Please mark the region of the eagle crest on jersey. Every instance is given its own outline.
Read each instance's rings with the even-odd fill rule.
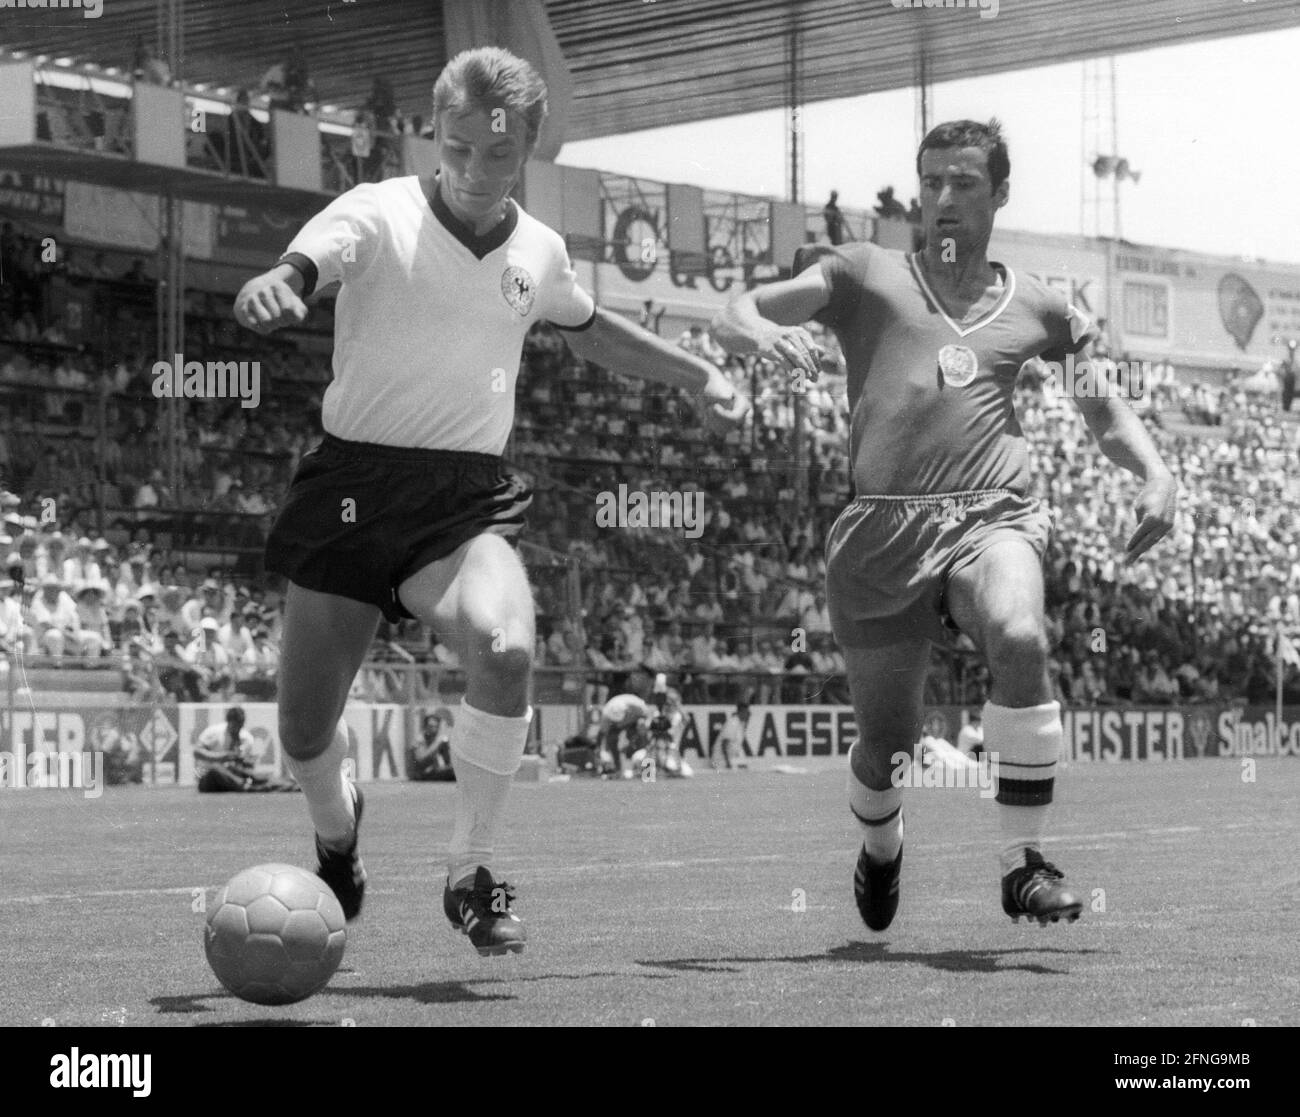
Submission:
[[[502,292],[507,302],[522,316],[526,316],[532,307],[536,291],[536,283],[532,276],[522,267],[512,265],[505,270],[502,277]]]

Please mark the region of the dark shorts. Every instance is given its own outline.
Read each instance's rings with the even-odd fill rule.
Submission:
[[[828,609],[836,639],[842,647],[873,648],[920,637],[945,644],[958,630],[946,609],[944,595],[949,577],[976,559],[992,544],[1008,538],[1024,540],[1042,558],[1052,531],[1051,513],[1042,502],[1002,490],[911,497],[864,496],[847,506],[829,532],[826,547]]]
[[[413,618],[396,596],[399,585],[422,568],[447,556],[478,535],[490,532],[514,541],[523,529],[533,493],[520,479],[506,470],[500,457],[473,453],[393,447],[346,441],[327,434],[320,445],[303,456],[266,543],[266,569],[302,587],[376,605],[390,622]]]

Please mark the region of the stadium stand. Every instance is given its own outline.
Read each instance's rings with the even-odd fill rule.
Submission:
[[[185,293],[187,358],[260,361],[264,386],[258,408],[208,400],[188,410],[180,490],[168,490],[150,357],[158,351],[156,293],[150,258],[69,242],[51,260],[21,216],[0,214],[0,474],[7,491],[0,642],[39,669],[117,670],[130,696],[271,697],[274,693],[279,590],[261,576],[261,545],[297,462],[320,436],[319,406],[329,375],[331,302],[319,299],[307,324],[251,346],[230,316],[230,290],[195,287]],[[833,373],[804,393],[762,360],[726,357],[697,322],[678,343],[719,364],[755,401],[751,422],[722,443],[710,440],[676,394],[596,369],[572,357],[557,332],[540,327],[531,334],[519,375],[517,425],[508,455],[537,491],[526,557],[537,588],[539,676],[564,693],[599,701],[640,673],[670,672],[689,701],[847,701],[847,693],[821,595],[824,535],[850,494],[844,381]],[[1236,369],[1193,383],[1165,368],[1139,410],[1185,487],[1185,516],[1171,541],[1132,567],[1122,566],[1115,519],[1131,483],[1103,460],[1075,411],[1027,372],[1016,405],[1031,448],[1033,487],[1058,513],[1047,569],[1055,686],[1062,701],[1163,703],[1270,698],[1274,664],[1268,641],[1278,622],[1300,624],[1300,534],[1294,514],[1300,427]],[[357,114],[353,136],[328,135],[321,142],[328,180],[339,190],[396,173],[395,139],[424,130],[378,87]],[[40,85],[37,108],[43,137],[87,149],[124,153],[123,106],[87,88]],[[358,694],[384,699],[415,685],[410,666],[454,678],[455,665],[433,635],[414,623],[381,627],[371,669],[358,678]],[[620,489],[704,495],[700,532],[596,531],[597,497]],[[240,90],[223,121],[188,140],[192,165],[264,178],[269,141]],[[969,705],[984,700],[989,680],[967,640],[947,655],[936,652],[926,700]],[[1300,701],[1300,675],[1292,666],[1285,681],[1286,701]]]

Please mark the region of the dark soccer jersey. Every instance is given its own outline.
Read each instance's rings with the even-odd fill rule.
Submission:
[[[836,332],[847,364],[851,454],[856,495],[915,495],[1003,488],[1024,495],[1028,486],[1027,447],[1014,411],[1013,390],[1021,366],[1034,356],[1063,362],[1066,352],[1078,352],[1093,337],[1090,322],[1056,291],[996,263],[1005,281],[1001,298],[977,320],[960,325],[945,313],[911,255],[865,243],[835,248],[819,246],[802,249],[795,259],[796,274],[814,261],[823,269],[831,301],[815,318]]]

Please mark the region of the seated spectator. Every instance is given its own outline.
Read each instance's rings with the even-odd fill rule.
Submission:
[[[454,781],[456,777],[452,763],[449,740],[449,731],[454,723],[450,713],[446,708],[441,708],[424,717],[421,730],[421,740],[415,743],[408,753],[406,769],[408,779],[419,781]]]
[[[105,603],[108,593],[108,586],[101,582],[93,582],[80,587],[75,594],[81,641],[80,654],[92,658],[98,658],[111,648],[113,644]]]
[[[259,775],[255,770],[253,758],[256,742],[252,734],[245,727],[245,716],[242,708],[236,706],[226,710],[225,725],[212,725],[201,731],[193,750],[197,779],[197,788],[202,793],[225,792],[294,791],[299,789],[295,781]]]
[[[181,644],[179,635],[171,628],[162,633],[162,650],[154,656],[153,665],[158,684],[164,691],[178,701],[198,703],[205,700],[202,676],[187,656],[187,649]]]
[[[11,578],[2,578],[0,582],[0,652],[30,654],[34,651],[35,635],[25,621],[21,587]]]
[[[269,700],[275,698],[279,661],[279,651],[271,641],[268,629],[260,626],[252,631],[252,642],[239,661],[239,690],[253,698]]]
[[[67,593],[61,579],[52,573],[41,578],[39,594],[31,601],[30,620],[36,635],[36,644],[43,653],[57,657],[80,654],[82,645],[80,620],[75,600]]]
[[[214,617],[204,617],[199,626],[198,634],[186,649],[186,657],[198,672],[210,696],[224,695],[233,690],[234,672],[230,655],[219,641],[219,625]]]

